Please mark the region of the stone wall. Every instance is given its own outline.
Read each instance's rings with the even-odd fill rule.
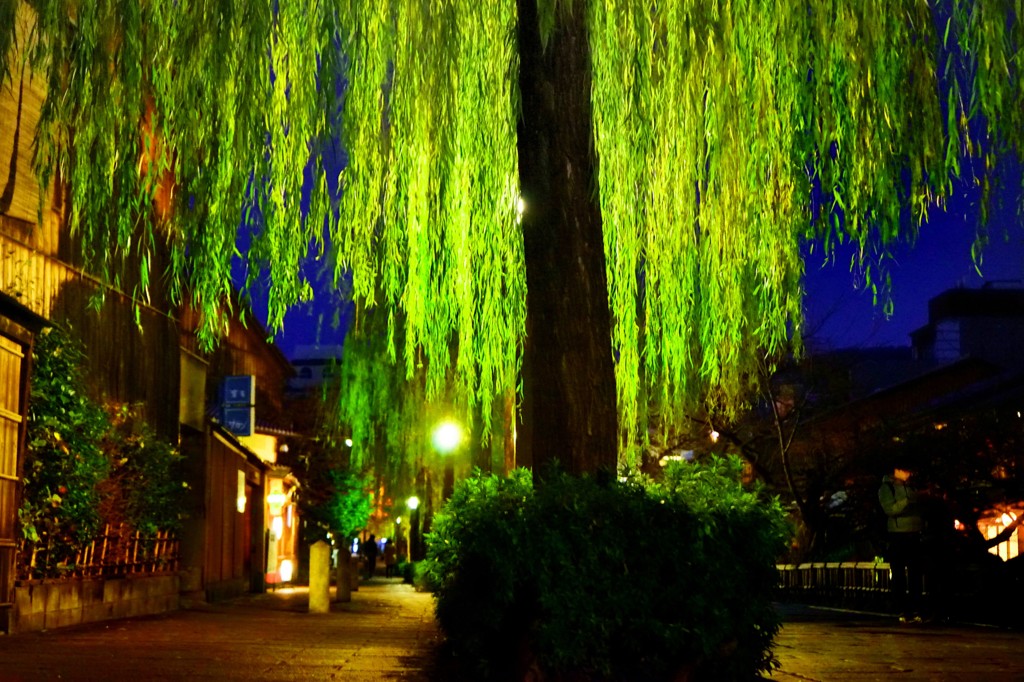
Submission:
[[[46,630],[98,621],[159,613],[179,609],[179,578],[176,574],[164,576],[131,577],[112,579],[89,578],[61,581],[22,581],[16,585],[14,606],[10,613],[9,633]]]

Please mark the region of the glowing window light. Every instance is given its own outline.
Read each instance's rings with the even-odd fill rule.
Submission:
[[[244,513],[246,508],[246,495],[245,472],[239,469],[237,472],[237,489],[236,508],[239,513]]]
[[[1017,520],[1017,513],[1010,511],[978,521],[978,528],[987,539],[992,540],[1009,526]],[[1019,553],[1019,529],[1015,528],[1010,537],[998,544],[988,548],[988,552],[998,557],[1005,562],[1017,557]]]

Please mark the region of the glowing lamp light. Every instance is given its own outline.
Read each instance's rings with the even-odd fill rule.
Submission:
[[[415,496],[412,496],[407,499],[407,507],[411,510],[415,511],[419,506],[420,502],[419,498]]]
[[[353,445],[353,440],[350,438],[346,438],[344,442],[347,447],[351,448]]]
[[[271,533],[274,539],[279,539],[283,536],[283,532],[284,526],[282,517],[278,516],[274,516],[271,522]]]
[[[396,525],[401,525],[402,521],[402,519],[399,515],[399,517],[396,517],[395,522]]]
[[[291,560],[286,559],[281,562],[279,569],[280,578],[282,582],[289,582],[293,579],[294,567]]]
[[[267,495],[267,499],[266,500],[272,515],[280,514],[284,505],[287,500],[287,496],[282,492],[275,492]]]
[[[720,433],[716,430],[712,430],[710,433],[710,439],[713,443],[717,443],[720,437]]]
[[[437,426],[433,432],[432,441],[433,445],[439,452],[444,453],[450,452],[456,448],[462,442],[462,432],[460,427],[452,421],[444,421]]]

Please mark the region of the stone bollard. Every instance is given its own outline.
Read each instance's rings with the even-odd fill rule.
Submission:
[[[338,553],[338,560],[336,569],[335,582],[336,586],[335,601],[340,602],[351,602],[351,581],[352,563],[350,553],[343,547]]]
[[[351,571],[350,569],[351,587],[351,591],[358,591],[359,589],[361,566],[360,561],[358,557],[351,557],[350,560]]]
[[[330,547],[325,541],[318,541],[310,547],[309,580],[309,600],[308,609],[309,613],[328,613],[330,602]]]

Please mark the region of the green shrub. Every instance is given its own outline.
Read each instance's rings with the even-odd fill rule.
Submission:
[[[45,549],[38,572],[58,575],[72,566],[76,551],[98,534],[101,522],[99,511],[101,499],[98,484],[108,475],[109,463],[99,445],[110,425],[104,410],[87,397],[83,375],[84,353],[65,331],[55,327],[46,330],[36,338],[33,356],[33,371],[27,427],[27,443],[23,482],[22,500],[19,517],[25,549]]]
[[[370,485],[365,477],[349,469],[320,467],[311,474],[298,499],[303,523],[303,540],[309,544],[327,538],[331,533],[339,544],[346,545],[367,524],[372,508],[372,499],[369,491]]]
[[[152,535],[159,531],[178,531],[181,527],[181,519],[187,488],[182,470],[184,458],[175,447],[159,438],[147,424],[139,418],[138,411],[130,406],[123,405],[110,408],[112,425],[104,444],[107,455],[111,462],[111,474],[103,487],[109,496],[105,509],[105,520],[112,523],[122,521],[145,535]]]
[[[664,483],[644,486],[554,473],[534,490],[529,474],[520,470],[507,479],[479,475],[460,484],[434,524],[425,568],[437,598],[437,616],[455,654],[473,675],[492,678],[520,674],[534,664],[552,678],[667,680],[689,671],[703,679],[748,679],[772,666],[771,643],[778,626],[770,600],[775,581],[775,556],[784,549],[786,530],[783,513],[777,502],[765,502],[739,485],[737,465],[718,460],[707,467],[682,463],[669,472]]]
[[[19,572],[23,577],[46,578],[61,577],[73,569],[76,555],[99,535],[104,524],[124,524],[145,534],[178,529],[185,490],[180,469],[182,457],[174,446],[159,439],[129,406],[114,406],[107,410],[88,395],[84,373],[85,358],[82,346],[66,329],[55,326],[38,335],[33,354],[33,369],[27,426],[27,443],[19,521],[22,535]]]

